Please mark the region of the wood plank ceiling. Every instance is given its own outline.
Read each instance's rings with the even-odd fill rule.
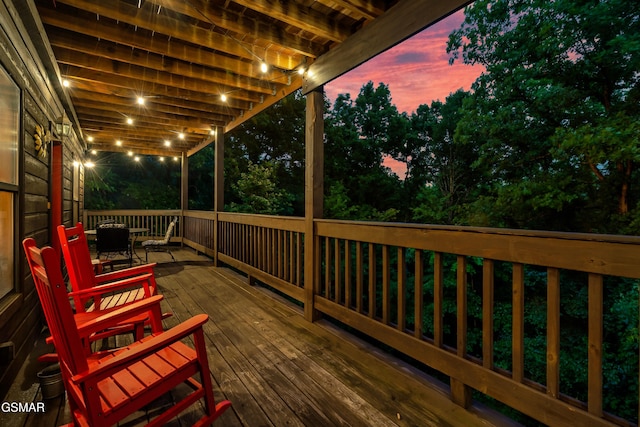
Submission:
[[[334,48],[390,9],[399,0],[67,0],[34,0],[63,78],[69,82],[68,92],[77,116],[82,138],[92,148],[109,151],[132,150],[141,154],[164,154],[186,152],[212,139],[211,131],[217,127],[229,130],[301,87],[302,77],[298,70],[305,70],[316,58]],[[263,62],[268,67],[266,72],[260,69]]]

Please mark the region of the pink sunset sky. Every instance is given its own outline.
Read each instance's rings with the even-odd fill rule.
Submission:
[[[455,29],[459,28],[464,19],[464,11],[460,10],[335,80],[325,85],[325,93],[333,104],[338,94],[349,93],[354,101],[362,86],[371,80],[377,88],[379,83],[385,83],[389,87],[393,103],[399,112],[414,113],[420,104],[430,105],[433,100],[444,101],[449,94],[459,89],[469,90],[472,84],[484,69],[480,66],[465,65],[459,60],[450,66],[446,47],[449,34]],[[405,164],[387,157],[382,163],[393,170],[399,177],[404,178],[406,170]]]
[[[465,17],[462,9],[344,75],[325,85],[325,92],[332,103],[339,94],[350,93],[352,100],[356,98],[362,86],[371,80],[375,86],[382,82],[389,86],[393,102],[399,111],[411,114],[422,104],[430,104],[435,100],[444,101],[449,94],[459,89],[469,90],[471,85],[484,69],[479,66],[468,66],[459,60],[449,66],[449,56],[446,52],[446,46],[449,34],[455,29],[459,28]]]

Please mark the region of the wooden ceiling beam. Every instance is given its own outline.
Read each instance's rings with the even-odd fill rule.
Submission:
[[[97,51],[100,41],[104,41],[157,55],[163,58],[164,64],[161,69],[167,68],[172,60],[177,60],[186,63],[199,65],[208,69],[220,70],[226,74],[232,76],[237,75],[251,79],[262,80],[264,76],[256,62],[249,62],[236,59],[188,44],[183,43],[175,39],[170,40],[157,35],[152,37],[144,35],[141,31],[132,31],[124,32],[107,24],[103,21],[97,21],[87,28],[86,20],[75,18],[65,18],[48,9],[43,9],[41,16],[45,24],[49,27],[49,37],[53,43],[68,48],[79,41],[85,47],[77,47],[81,51],[93,48]],[[82,42],[82,38],[93,37],[94,39],[87,42]],[[274,80],[279,76],[271,74],[266,77]],[[291,69],[295,68],[298,64],[291,63]]]
[[[259,57],[280,68],[285,69],[291,64],[291,60],[282,58],[289,57],[298,57],[293,62],[299,64],[302,60],[302,56],[294,52],[267,52],[266,57],[260,55],[264,55],[263,47],[259,50],[255,47],[248,49],[234,38],[168,16],[154,11],[150,4],[146,4],[141,8],[116,0],[102,0],[98,3],[87,0],[57,0],[58,3],[63,3],[105,18],[157,33],[205,47],[254,62]]]
[[[229,119],[229,116],[209,112],[200,110],[200,111],[175,107],[168,107],[162,104],[147,102],[142,106],[137,104],[133,104],[129,98],[109,97],[95,93],[83,92],[85,96],[79,95],[79,91],[74,92],[74,105],[84,108],[94,108],[121,112],[121,113],[131,117],[146,116],[158,117],[169,116],[178,116],[193,117],[202,121],[208,121],[220,123]]]
[[[171,0],[147,0],[147,2],[173,10],[181,14],[200,20],[204,20],[212,24],[239,35],[244,39],[248,37],[253,40],[262,39],[274,45],[274,49],[293,50],[300,54],[311,58],[315,58],[327,50],[324,45],[290,35],[280,30],[276,26],[253,19],[245,14],[239,14],[226,9],[214,8],[210,2],[202,0],[191,0],[187,2]]]
[[[230,94],[226,102],[221,101],[219,93],[183,89],[178,86],[166,85],[159,82],[138,79],[130,77],[125,77],[121,74],[96,71],[88,71],[84,69],[68,66],[68,72],[62,75],[70,80],[74,86],[76,81],[86,81],[95,83],[97,85],[107,85],[125,89],[121,95],[126,96],[135,97],[140,95],[140,93],[132,93],[131,88],[139,88],[139,91],[145,95],[154,95],[186,99],[195,102],[202,102],[220,105],[221,107],[228,106],[240,110],[246,110],[250,108],[252,100],[259,103],[262,100],[258,97],[253,97],[251,101],[243,99],[239,99],[235,94]]]
[[[137,154],[142,155],[157,156],[161,157],[170,158],[176,157],[180,158],[182,152],[175,150],[164,150],[160,148],[146,147],[141,146],[139,147],[135,147]],[[92,148],[99,152],[113,152],[126,153],[129,151],[127,148],[123,148],[115,146],[111,146],[100,144],[93,144]]]
[[[150,108],[154,108],[164,112],[171,113],[175,111],[187,114],[192,110],[197,114],[213,115],[227,118],[237,116],[241,111],[216,104],[189,101],[185,99],[146,94],[144,97],[146,106],[148,103]],[[130,91],[120,88],[107,87],[106,85],[97,86],[89,82],[81,81],[76,81],[70,91],[73,96],[74,100],[93,99],[106,103],[128,105],[136,104],[136,96],[132,95]]]
[[[383,0],[330,0],[343,7],[354,12],[363,14],[367,19],[374,19],[379,16],[383,14],[386,10],[386,8]]]
[[[169,141],[174,148],[179,147],[189,147],[205,138],[210,132],[198,132],[185,130],[183,139],[180,139],[177,132],[167,132],[165,129],[156,127],[150,128],[141,128],[134,130],[129,129],[128,131],[123,130],[122,127],[117,127],[111,123],[100,121],[95,121],[90,118],[86,118],[86,126],[83,130],[87,135],[94,137],[94,142],[100,142],[115,145],[116,141],[120,140],[126,145],[126,141],[145,141],[152,145],[165,145],[165,141]]]
[[[218,97],[225,92],[229,98],[254,103],[259,102],[264,94],[272,93],[275,89],[275,84],[267,90],[257,93],[246,89],[242,86],[225,86],[211,82],[189,77],[184,75],[169,73],[150,68],[145,68],[137,65],[70,51],[62,48],[55,48],[55,54],[59,63],[73,67],[82,72],[79,76],[88,75],[87,70],[95,71],[103,76],[111,74],[119,79],[125,78],[142,81],[141,90],[149,83],[158,84],[183,90],[202,93]]]
[[[186,150],[178,148],[170,148],[151,145],[146,145],[143,143],[135,143],[125,147],[121,147],[117,146],[112,143],[108,143],[94,142],[96,143],[91,143],[90,150],[95,150],[99,152],[114,152],[127,153],[131,151],[138,155],[148,155],[168,157],[172,157],[176,156],[180,157],[182,152],[186,152]]]
[[[288,80],[282,72],[272,72],[264,74],[260,79],[226,73],[222,71],[176,59],[165,57],[135,48],[131,48],[104,40],[78,40],[77,36],[73,38],[73,33],[60,31],[50,40],[52,45],[55,49],[56,55],[61,61],[71,63],[80,66],[84,64],[98,64],[100,59],[112,60],[137,66],[147,69],[158,70],[175,75],[181,75],[208,82],[221,85],[232,85],[236,87],[243,87],[251,91],[262,93],[272,93],[272,85],[279,83],[284,83]]]
[[[294,2],[277,2],[266,0],[234,0],[234,2],[247,8],[301,29],[317,35],[333,42],[341,42],[348,38],[351,34],[351,30],[345,26],[339,24],[332,20],[328,20],[326,15],[307,7],[302,7]]]
[[[171,147],[189,147],[198,142],[204,137],[208,136],[209,132],[198,133],[194,132],[185,133],[184,139],[179,139],[177,134],[168,135],[166,132],[161,132],[157,128],[141,128],[134,131],[125,132],[115,128],[104,122],[94,122],[88,118],[87,123],[87,133],[94,137],[94,141],[99,135],[102,142],[114,144],[117,140],[121,140],[125,146],[128,141],[145,141],[153,145],[165,145],[165,141],[171,142]]]
[[[177,129],[188,128],[201,129],[205,132],[211,130],[212,124],[218,125],[222,122],[212,117],[207,118],[192,116],[180,116],[173,114],[169,114],[156,112],[153,114],[139,114],[135,112],[126,112],[122,110],[118,110],[118,106],[101,105],[96,103],[92,105],[88,103],[79,102],[78,105],[83,107],[83,113],[81,117],[85,118],[91,115],[98,117],[102,117],[104,120],[109,119],[114,123],[119,124],[124,128],[134,127],[148,125],[157,126],[161,125],[164,127],[173,126]],[[127,118],[133,119],[132,126],[126,123]]]

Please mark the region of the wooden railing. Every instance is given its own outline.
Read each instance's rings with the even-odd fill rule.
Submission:
[[[632,425],[637,423],[637,415],[625,419],[613,413],[615,408],[606,408],[606,383],[603,374],[606,346],[605,335],[628,333],[623,331],[604,330],[605,292],[612,281],[627,281],[629,288],[637,287],[640,274],[640,238],[635,237],[399,224],[314,220],[313,257],[304,254],[304,219],[256,215],[185,211],[183,215],[184,243],[242,271],[305,305],[311,303],[315,312],[332,318],[432,368],[450,379],[451,398],[465,407],[471,400],[471,389],[477,390],[547,425]],[[584,285],[577,291],[588,295],[585,311],[583,347],[569,350],[584,355],[580,369],[587,373],[586,389],[582,395],[567,395],[560,341],[569,333],[561,318],[561,307],[574,302],[560,297],[568,279],[573,283],[582,280]],[[527,319],[541,294],[546,303],[542,315],[546,328],[532,337]],[[628,391],[638,403],[638,357],[616,362],[636,380],[630,382]],[[313,300],[307,301],[305,295],[304,262],[314,262]],[[532,352],[541,352],[542,374],[535,378],[528,363]],[[498,330],[494,321],[499,317],[511,317],[508,330]],[[503,337],[510,334],[508,348],[496,348],[497,336]],[[497,301],[497,295],[509,295],[508,301]],[[637,332],[637,323],[629,327]]]
[[[144,228],[148,229],[147,238],[160,239],[164,237],[169,224],[176,215],[179,219],[174,230],[172,241],[180,241],[182,236],[182,228],[180,219],[181,215],[181,210],[85,210],[83,216],[82,222],[85,229],[95,229],[96,225],[102,221],[109,220],[125,224],[132,228]]]

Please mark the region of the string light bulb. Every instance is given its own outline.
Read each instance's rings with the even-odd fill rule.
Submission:
[[[226,94],[222,94],[221,97],[220,97],[223,102],[226,102],[227,101],[227,97]]]
[[[137,99],[137,104],[140,105],[144,105],[145,103],[145,101],[143,97],[141,96],[140,95]]]
[[[133,119],[129,117],[127,119],[127,124],[129,125],[133,125]]]
[[[264,73],[266,73],[268,70],[268,66],[265,62],[261,62],[260,67],[261,71]]]

